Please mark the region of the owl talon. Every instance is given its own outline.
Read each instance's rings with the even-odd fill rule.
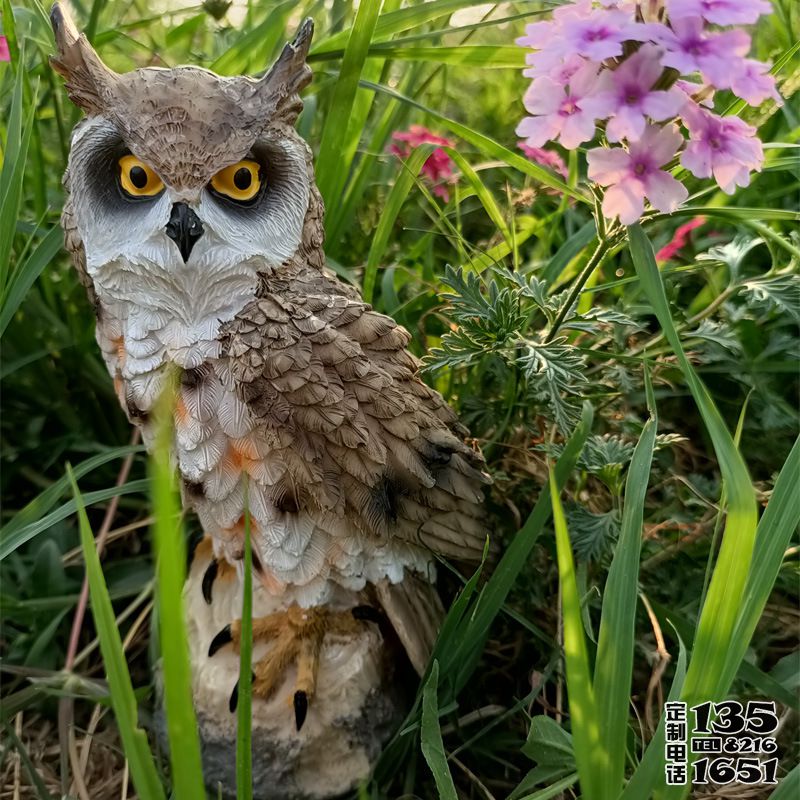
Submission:
[[[209,646],[208,653],[208,657],[211,657],[223,647],[233,641],[232,629],[230,624],[228,624],[215,635]]]
[[[279,612],[252,620],[253,641],[265,640],[271,643],[270,650],[254,665],[253,680],[253,695],[268,702],[283,683],[285,670],[294,664],[298,671],[291,700],[297,732],[304,726],[316,689],[320,653],[326,632],[342,636],[357,636],[364,622],[380,623],[381,617],[377,610],[368,606],[358,606],[345,611],[329,611],[323,608],[304,609],[293,605],[284,612]],[[220,629],[209,645],[208,656],[212,657],[222,648],[229,644],[239,649],[241,632],[239,620]],[[233,714],[238,703],[238,680],[229,698],[229,708]]]
[[[308,696],[304,690],[294,692],[293,700],[293,704],[295,716],[296,728],[297,732],[299,732],[303,726],[307,715],[308,707]]]
[[[212,596],[213,584],[217,577],[219,568],[219,562],[215,559],[210,562],[210,563],[205,572],[202,581],[202,593],[205,600],[208,605],[211,605],[212,601]]]

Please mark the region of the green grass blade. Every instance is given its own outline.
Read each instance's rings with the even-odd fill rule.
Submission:
[[[252,593],[252,575],[251,520],[249,506],[247,477],[245,473],[244,546],[243,569],[243,595],[240,628],[240,661],[238,687],[236,758],[236,780],[238,800],[252,800],[253,795],[252,784]]]
[[[607,754],[601,738],[583,625],[581,607],[570,540],[555,474],[551,470],[549,482],[556,542],[563,625],[564,657],[575,760],[578,768],[582,796],[589,800],[601,797],[604,777],[607,772]]]
[[[177,800],[191,800],[205,796],[198,729],[193,703],[191,671],[184,611],[183,588],[185,579],[186,551],[171,455],[173,424],[174,391],[169,385],[159,399],[156,414],[157,433],[155,450],[150,461],[150,477],[152,504],[155,521],[153,528],[156,564],[159,634],[161,648],[166,724],[169,743],[173,787]]]
[[[23,123],[24,70],[20,68],[17,72],[9,117],[6,129],[6,142],[2,166],[0,170],[0,291],[4,298],[10,280],[11,256],[18,218],[23,199],[24,179],[29,145],[35,122],[36,98],[34,97]]]
[[[71,489],[69,474],[65,474],[32,500],[15,515],[0,531],[0,543],[4,544],[6,539],[22,528],[34,522],[49,511],[63,494]],[[76,480],[111,461],[125,457],[131,453],[144,452],[144,447],[140,445],[129,445],[121,447],[110,449],[87,459],[72,467],[72,472]]]
[[[480,201],[491,220],[502,234],[509,248],[514,249],[514,239],[503,215],[493,195],[489,190],[469,163],[458,151],[450,147],[442,147],[444,151],[448,153],[461,171],[464,177],[473,188]]]
[[[485,69],[521,69],[525,67],[525,51],[518,46],[468,45],[451,47],[421,46],[404,46],[391,43],[378,43],[370,47],[368,54],[369,58],[388,57],[396,60],[434,62],[462,66],[470,66]]]
[[[412,106],[436,119],[453,133],[474,146],[487,155],[504,162],[515,169],[560,192],[576,200],[593,206],[593,201],[582,193],[572,188],[549,170],[506,148],[491,138],[403,95],[391,88],[380,84],[362,81],[363,87],[386,94]]]
[[[487,639],[492,622],[500,611],[515,581],[525,566],[532,549],[551,515],[551,503],[549,491],[542,490],[525,523],[506,548],[500,561],[480,594],[475,608],[451,642],[442,642],[443,652],[447,653],[447,662],[442,661],[445,674],[449,674],[454,666],[458,666],[454,687],[456,693],[466,684],[473,672]],[[554,468],[555,479],[559,489],[563,488],[569,475],[574,467],[592,427],[593,411],[592,405],[587,402],[583,407],[581,420],[566,444]]]
[[[723,693],[731,683],[745,655],[753,633],[768,599],[794,532],[800,523],[800,437],[798,437],[777,479],[772,495],[757,527],[756,540],[751,568],[741,605],[741,611],[733,636],[733,643],[728,652],[720,678]]]
[[[25,297],[28,291],[39,276],[61,249],[63,241],[63,233],[60,228],[56,227],[49,230],[40,241],[21,266],[16,268],[4,295],[0,312],[0,336],[2,336],[6,328]]]
[[[550,800],[555,797],[560,796],[565,796],[565,792],[578,781],[578,773],[572,773],[547,787],[530,794],[523,795],[517,800]]]
[[[40,774],[32,762],[25,746],[18,738],[13,726],[8,722],[11,716],[4,708],[4,712],[0,720],[7,736],[7,744],[4,746],[2,756],[5,757],[9,749],[8,744],[15,749],[29,777],[32,786],[35,790],[39,800],[52,800],[52,795],[48,792]],[[7,698],[4,697],[4,706]],[[0,766],[2,766],[1,760],[0,758]]]
[[[439,666],[438,662],[434,660],[429,671],[429,675],[423,691],[422,708],[421,741],[422,752],[434,778],[440,800],[457,800],[457,795],[447,763],[438,716],[438,686]]]
[[[634,451],[627,476],[620,533],[604,590],[593,687],[596,700],[599,724],[608,745],[609,757],[608,769],[601,786],[607,798],[616,798],[624,781],[627,733],[635,640],[635,627],[644,506],[657,431],[657,417],[649,374],[645,368],[645,381],[651,415],[644,428]]]
[[[771,796],[771,800],[796,800],[800,795],[800,764],[797,764],[782,780]]]
[[[659,781],[663,781],[664,771],[665,717],[662,713],[655,735],[648,745],[641,760],[621,795],[619,800],[640,800],[651,797],[652,789]],[[686,674],[687,654],[683,641],[679,638],[679,654],[673,679],[667,701],[676,701],[680,699]]]
[[[377,41],[386,39],[397,33],[421,27],[429,22],[451,14],[460,9],[472,6],[480,5],[479,0],[433,0],[433,2],[426,2],[381,14],[375,26],[373,39]],[[312,50],[311,56],[318,57],[327,53],[335,53],[345,47],[347,42],[347,31],[337,33],[318,42]]]
[[[687,358],[672,320],[664,288],[650,243],[639,225],[628,228],[632,258],[643,289],[675,354],[713,443],[729,500],[729,509],[719,554],[700,619],[682,696],[690,705],[717,697],[728,688],[721,681],[723,667],[735,642],[735,626],[738,618],[753,553],[757,520],[757,510],[754,491],[747,469],[723,420],[710,395]]]
[[[389,194],[378,224],[374,233],[368,254],[364,275],[362,294],[365,301],[371,304],[372,300],[378,268],[387,246],[397,217],[423,165],[436,146],[430,145],[422,145],[414,150],[406,161]]]
[[[72,487],[78,515],[80,534],[90,591],[91,608],[98,635],[114,713],[133,782],[137,792],[143,800],[166,800],[145,732],[138,727],[137,706],[119,631],[116,625],[114,614],[83,500],[70,467],[66,470]]]
[[[77,502],[73,498],[51,513],[17,530],[13,533],[2,537],[0,541],[0,562],[22,545],[44,531],[75,513],[78,508]],[[145,493],[149,487],[149,482],[145,479],[128,482],[121,486],[86,493],[82,499],[83,504],[90,505],[107,500],[119,495]]]
[[[381,0],[361,0],[346,48],[321,137],[319,153],[316,163],[317,184],[326,205],[333,205],[339,198],[349,170],[349,164],[343,165],[341,158],[347,135],[348,126],[360,78],[381,5]]]

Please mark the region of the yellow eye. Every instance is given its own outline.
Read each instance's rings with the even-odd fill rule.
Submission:
[[[261,188],[260,164],[251,160],[242,160],[218,172],[211,180],[211,186],[217,193],[234,200],[245,202],[253,199]]]
[[[151,168],[134,156],[129,154],[119,159],[120,173],[120,183],[124,191],[132,197],[152,197],[160,193],[164,187],[163,182]]]

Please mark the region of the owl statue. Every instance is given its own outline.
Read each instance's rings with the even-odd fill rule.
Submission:
[[[74,130],[65,180],[64,241],[96,313],[96,336],[122,406],[149,448],[155,435],[152,413],[157,399],[177,371],[173,450],[185,507],[195,512],[205,535],[194,556],[184,592],[193,674],[193,694],[201,735],[206,783],[233,796],[236,691],[246,506],[250,516],[254,576],[253,751],[255,796],[274,798],[319,798],[339,795],[366,777],[398,716],[394,671],[407,662],[423,674],[443,612],[434,581],[436,555],[463,561],[481,559],[487,532],[482,510],[483,486],[489,482],[481,454],[464,440],[467,432],[439,395],[418,377],[418,362],[407,350],[410,334],[375,310],[325,269],[322,199],[315,185],[312,152],[293,126],[302,107],[299,93],[312,79],[306,60],[314,25],[307,19],[264,77],[220,77],[200,67],[145,68],[122,74],[109,70],[58,3],[51,12],[57,50],[52,66],[64,77],[69,96],[86,114]]]

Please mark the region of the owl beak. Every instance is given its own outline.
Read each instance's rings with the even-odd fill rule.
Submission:
[[[204,229],[201,221],[195,213],[186,203],[178,202],[173,205],[170,218],[165,228],[166,235],[173,240],[178,247],[184,262],[186,263],[197,240],[202,236]]]

